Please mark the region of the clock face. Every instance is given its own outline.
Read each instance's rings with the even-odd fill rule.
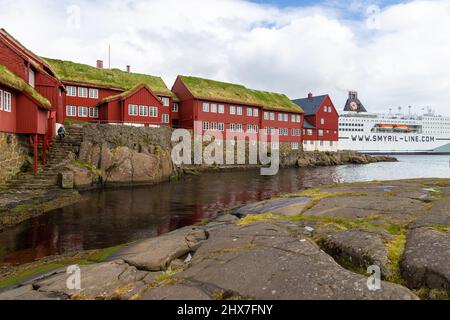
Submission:
[[[351,101],[350,104],[350,108],[352,111],[356,111],[358,110],[358,106],[356,102],[355,101]]]

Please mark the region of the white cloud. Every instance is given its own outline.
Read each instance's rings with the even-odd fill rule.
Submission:
[[[328,5],[305,8],[280,8],[237,0],[202,0],[190,1],[180,0],[76,1],[50,1],[0,0],[3,9],[0,13],[1,24],[32,50],[41,55],[94,64],[97,59],[107,60],[108,44],[112,45],[112,66],[123,68],[129,63],[134,71],[162,75],[170,88],[177,74],[188,74],[241,83],[254,88],[283,92],[294,98],[305,96],[308,91],[331,94],[337,107],[342,107],[349,89],[357,89],[366,106],[372,110],[386,110],[391,107],[412,105],[416,107],[432,106],[442,113],[450,114],[447,104],[450,99],[450,39],[450,2],[445,0],[415,1],[384,8],[376,19],[380,29],[369,29],[364,18],[354,19],[355,15],[364,17],[369,1],[353,1],[346,9],[340,1],[328,1]],[[69,15],[66,9],[75,3],[80,9],[80,27],[73,26],[73,9]]]

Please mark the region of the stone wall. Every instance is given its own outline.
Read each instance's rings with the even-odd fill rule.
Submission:
[[[28,158],[29,148],[28,148],[26,136],[22,136],[18,135],[0,132],[0,183],[2,183],[16,174],[22,170],[20,169],[28,163]]]

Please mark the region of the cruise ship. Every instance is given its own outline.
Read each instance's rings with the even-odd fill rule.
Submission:
[[[422,115],[412,115],[410,109],[408,115],[402,114],[400,109],[397,114],[390,113],[386,114],[369,113],[361,102],[358,97],[358,92],[349,92],[349,96],[344,109],[340,114],[339,123],[339,150],[353,150],[369,154],[450,154],[450,118],[437,115],[428,107],[427,112]]]

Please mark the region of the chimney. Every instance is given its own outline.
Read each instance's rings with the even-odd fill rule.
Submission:
[[[97,60],[96,65],[98,69],[103,69],[103,60]]]
[[[350,91],[349,94],[349,99],[353,100],[357,99],[358,95],[356,91]]]
[[[131,72],[131,68],[130,65],[128,65],[126,66],[126,70],[129,74]]]
[[[309,92],[311,93],[308,93],[308,100],[312,100],[313,96],[313,93]]]

